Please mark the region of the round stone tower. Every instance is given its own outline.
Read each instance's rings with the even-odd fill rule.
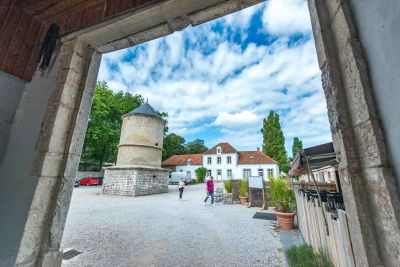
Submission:
[[[145,195],[168,192],[168,174],[169,170],[161,168],[161,164],[163,141],[165,122],[154,110],[147,102],[122,117],[123,119],[116,166],[105,169],[103,188],[103,194],[110,194],[136,196]]]
[[[123,120],[117,159],[117,165],[121,166],[124,165],[139,165],[157,167],[161,167],[161,163],[163,142],[163,138],[165,122],[154,110],[147,102],[136,109],[123,116]]]

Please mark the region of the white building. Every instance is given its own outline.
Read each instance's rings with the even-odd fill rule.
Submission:
[[[174,172],[184,172],[186,173],[186,177],[196,178],[195,170],[198,168],[202,167],[202,154],[186,154],[184,155],[174,155],[162,162],[162,166],[165,168],[169,169]]]
[[[263,176],[267,181],[267,177],[275,177],[279,176],[279,167],[277,162],[260,151],[238,151],[228,143],[220,143],[202,154],[180,155],[173,156],[163,162],[162,165],[164,168],[168,168],[174,171],[179,171],[194,172],[194,170],[201,166],[207,168],[207,176],[213,176],[217,180],[236,179],[247,178],[251,176]],[[200,162],[197,157],[202,157]],[[189,159],[191,159],[190,165],[189,163]]]

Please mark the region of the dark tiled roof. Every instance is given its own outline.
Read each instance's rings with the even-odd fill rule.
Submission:
[[[279,162],[277,162],[268,156],[264,154],[260,151],[240,151],[239,154],[239,159],[238,164],[276,164]]]
[[[185,154],[183,155],[174,155],[167,159],[162,162],[162,166],[180,166],[187,165],[188,158],[192,160],[192,165],[202,165],[202,154]]]
[[[145,103],[144,103],[140,106],[137,108],[133,110],[127,114],[126,115],[140,114],[149,115],[147,116],[152,116],[160,118],[159,114],[157,114],[157,113],[147,102]]]
[[[232,146],[228,143],[219,143],[212,148],[205,152],[203,153],[206,154],[217,154],[217,148],[220,147],[221,147],[221,153],[237,153],[238,151]]]

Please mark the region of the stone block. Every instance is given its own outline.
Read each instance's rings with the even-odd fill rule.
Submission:
[[[353,127],[354,134],[357,144],[358,151],[360,158],[361,165],[366,168],[380,166],[387,166],[388,162],[386,152],[381,149],[385,147],[384,138],[382,134],[376,134],[375,129],[379,129],[379,125],[373,126],[379,122],[377,121],[368,120],[364,122],[357,125]]]
[[[73,130],[74,122],[76,118],[77,110],[72,108],[61,105],[54,107],[56,108],[55,112],[56,116],[53,124],[51,130],[50,128],[51,135],[48,146],[47,151],[57,153],[68,153],[69,147],[68,147],[70,140],[71,131]]]
[[[97,52],[93,52],[91,56],[91,61],[88,70],[86,74],[86,81],[84,89],[84,92],[88,94],[93,95],[94,94],[97,78],[100,65],[102,56],[103,55]],[[90,106],[92,105],[89,105],[89,112],[90,110]]]
[[[62,263],[62,259],[63,253],[59,251],[49,251],[45,253],[44,253],[41,266],[46,267],[60,267]]]
[[[74,185],[76,169],[74,173],[70,173],[75,176],[65,176],[62,178],[57,197],[57,201],[55,202],[55,206],[53,211],[52,218],[49,235],[47,240],[46,245],[49,249],[54,248],[59,248],[61,244],[62,236],[64,229],[72,194]],[[79,163],[79,161],[69,160],[70,169],[72,164]]]
[[[75,178],[77,173],[81,156],[80,155],[70,154],[67,157],[64,173],[63,177],[66,178],[72,177]]]
[[[79,111],[78,114],[75,119],[74,130],[72,134],[71,140],[68,153],[81,156],[83,146],[88,123],[89,113],[81,111]]]
[[[322,35],[321,30],[321,22],[317,12],[316,6],[317,2],[316,0],[309,0],[308,3],[313,33],[318,59],[320,69],[325,63],[327,59],[327,53],[325,50],[325,46]]]
[[[35,176],[41,176],[59,178],[63,176],[64,169],[66,162],[66,155],[61,153],[56,153],[49,152],[45,153],[39,154],[35,161],[33,165],[32,171],[32,175]]]
[[[332,21],[335,17],[339,10],[341,8],[346,4],[347,0],[331,0],[327,1],[320,1],[323,2],[329,15],[329,21]]]
[[[50,216],[49,211],[52,211],[51,206],[53,205],[54,197],[58,189],[60,180],[52,177],[39,177],[38,182],[27,221],[25,226],[24,235],[19,250],[17,262],[30,262],[31,259],[35,259],[39,253],[46,230],[47,220]]]

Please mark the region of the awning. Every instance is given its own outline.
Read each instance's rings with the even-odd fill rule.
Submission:
[[[311,171],[317,169],[324,167],[330,166],[334,167],[338,165],[336,158],[336,154],[334,150],[333,144],[332,142],[324,144],[308,148],[302,150],[302,152],[297,153],[291,165],[291,168],[288,175],[294,176],[308,173],[308,166],[310,167]]]

